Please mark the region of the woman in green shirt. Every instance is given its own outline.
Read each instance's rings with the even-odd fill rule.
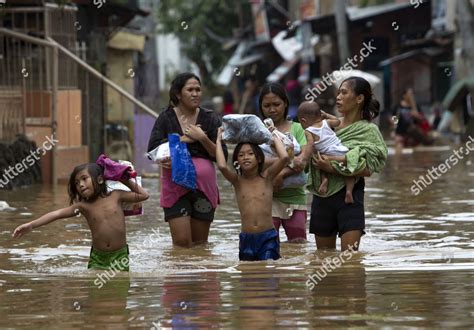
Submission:
[[[273,222],[277,232],[282,224],[289,242],[299,243],[306,242],[306,224],[307,218],[306,195],[303,186],[294,188],[281,188],[283,180],[285,177],[298,173],[290,167],[285,167],[274,180],[274,190],[272,206],[272,212]],[[277,83],[267,83],[262,88],[259,97],[259,108],[264,118],[271,118],[276,129],[283,133],[291,133],[302,147],[306,143],[304,131],[300,124],[287,120],[289,104],[288,96],[283,86]]]
[[[311,209],[310,230],[315,236],[318,249],[336,247],[336,234],[341,238],[341,247],[343,251],[349,249],[358,250],[360,243],[360,239],[364,232],[365,224],[364,201],[364,177],[369,176],[374,172],[379,172],[384,168],[387,155],[387,148],[378,127],[370,121],[379,114],[379,102],[374,98],[370,84],[365,79],[358,77],[350,77],[342,82],[337,94],[336,103],[337,110],[342,114],[341,125],[336,128],[336,133],[343,145],[350,149],[345,156],[315,156],[310,169],[311,176],[308,188],[314,195]],[[344,176],[356,177],[356,182],[353,192],[354,204],[345,204],[345,185]],[[320,169],[328,174],[329,183],[327,193],[323,195],[317,191],[320,184]]]

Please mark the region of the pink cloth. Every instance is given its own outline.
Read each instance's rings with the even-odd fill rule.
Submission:
[[[288,241],[299,239],[307,239],[306,233],[306,229],[307,211],[299,210],[294,210],[291,218],[287,219],[283,219],[276,217],[272,217],[273,223],[276,230],[279,231],[280,225],[282,224],[284,229],[287,236]]]
[[[196,169],[197,177],[197,189],[204,193],[204,194],[210,202],[213,208],[216,208],[219,201],[219,194],[217,184],[217,179],[215,167],[211,161],[207,159],[196,157],[191,158]],[[160,207],[170,208],[183,196],[189,192],[190,190],[174,183],[171,178],[171,169],[162,168],[160,179]]]
[[[118,181],[122,179],[127,180],[131,178],[135,178],[138,174],[129,166],[120,164],[112,160],[102,153],[96,161],[96,164],[101,166],[104,168],[104,172],[103,176],[105,180],[109,180]]]

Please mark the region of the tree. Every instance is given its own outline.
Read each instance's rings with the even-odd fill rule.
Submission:
[[[180,0],[162,0],[158,10],[158,23],[160,27],[160,32],[175,34],[181,42],[183,53],[193,62],[197,65],[200,71],[200,76],[206,86],[214,86],[212,79],[214,74],[217,74],[224,66],[230,57],[231,53],[222,49],[222,44],[227,40],[233,36],[233,29],[238,28],[238,16],[236,8],[236,2],[233,0],[202,0],[198,1]]]

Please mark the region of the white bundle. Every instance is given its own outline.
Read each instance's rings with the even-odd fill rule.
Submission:
[[[274,126],[272,120],[267,118],[264,122],[267,127],[272,130],[272,133],[276,135],[280,138],[286,149],[291,159],[293,159],[295,155],[301,154],[301,147],[295,137],[290,133],[285,134],[277,130]],[[295,188],[302,187],[306,184],[308,177],[304,172],[300,172],[286,177],[283,180],[281,188]],[[260,147],[264,153],[268,157],[278,157],[272,145],[268,144],[261,144]],[[293,166],[292,161],[289,166],[291,167]]]
[[[150,159],[154,161],[162,161],[170,158],[170,153],[169,142],[168,142],[160,144],[157,148],[156,148],[149,152],[147,154]]]
[[[294,155],[298,155],[301,151],[301,147],[295,137],[290,133],[285,134],[281,132],[275,127],[272,118],[266,118],[263,122],[268,129],[274,134],[279,137],[286,149],[292,160]],[[269,152],[267,146],[261,145],[260,147],[268,154],[276,157],[275,153],[271,148]],[[270,145],[274,145],[272,140]]]
[[[295,155],[297,155],[301,153],[301,146],[293,135],[289,133],[285,134],[275,129],[273,133],[277,135],[281,140],[291,158]],[[266,156],[276,157],[277,156],[275,150],[270,146],[274,145],[272,140],[272,144],[263,144],[259,145],[260,147],[264,152]]]
[[[142,215],[144,214],[143,207],[141,202],[135,203],[129,203],[125,202],[121,204],[125,216]],[[110,192],[114,190],[131,191],[127,186],[120,182],[111,180],[106,180],[107,192]],[[130,162],[122,160],[117,161],[121,164],[129,166],[134,170],[133,164]],[[141,177],[137,176],[135,179],[135,183],[140,186],[142,186]]]

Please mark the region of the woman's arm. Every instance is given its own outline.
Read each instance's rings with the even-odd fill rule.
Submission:
[[[366,167],[362,170],[362,171],[355,175],[353,176],[356,177],[370,177],[372,174],[370,170]]]
[[[16,239],[21,237],[33,229],[47,224],[56,220],[67,218],[75,216],[75,210],[81,208],[76,204],[71,205],[71,206],[54,211],[48,213],[33,221],[23,224],[17,227],[13,232],[12,237]]]
[[[327,173],[340,175],[340,173],[335,170],[331,165],[331,161],[327,156],[321,155],[320,156],[319,151],[317,154],[313,156],[313,165],[323,171]],[[357,173],[355,173],[351,175],[347,177],[368,177],[372,174],[370,170],[366,167],[365,168]]]
[[[166,126],[166,110],[164,110],[159,116],[156,120],[150,135],[147,151],[150,152],[156,148],[160,145],[168,141],[167,131]],[[166,159],[168,160],[157,161],[158,164],[165,168],[171,168],[171,159]]]
[[[156,120],[150,135],[147,151],[151,151],[157,147],[161,144],[167,142],[166,119],[166,109],[164,112],[160,113],[159,117]]]
[[[332,160],[345,164],[347,164],[347,160],[345,156],[328,155],[324,155],[327,159],[331,161]]]
[[[206,134],[202,129],[200,125],[190,125],[184,130],[185,135],[193,140],[198,141],[204,148],[209,154],[212,158],[216,158],[216,144],[210,140],[208,136]]]
[[[322,155],[318,152],[317,153],[313,155],[312,160],[313,166],[314,166],[324,172],[332,174],[339,174],[332,166],[330,162],[330,160],[328,160],[326,156]]]
[[[282,171],[276,175],[273,181],[274,191],[278,191],[281,187],[285,178],[294,174],[297,173],[295,170],[290,168],[291,167],[285,166]]]
[[[302,147],[302,151],[300,155],[294,159],[293,164],[294,164],[294,168],[297,172],[301,172],[305,168],[313,153],[314,138],[313,134],[309,133],[311,132],[305,131],[305,136],[307,143],[307,144]]]

